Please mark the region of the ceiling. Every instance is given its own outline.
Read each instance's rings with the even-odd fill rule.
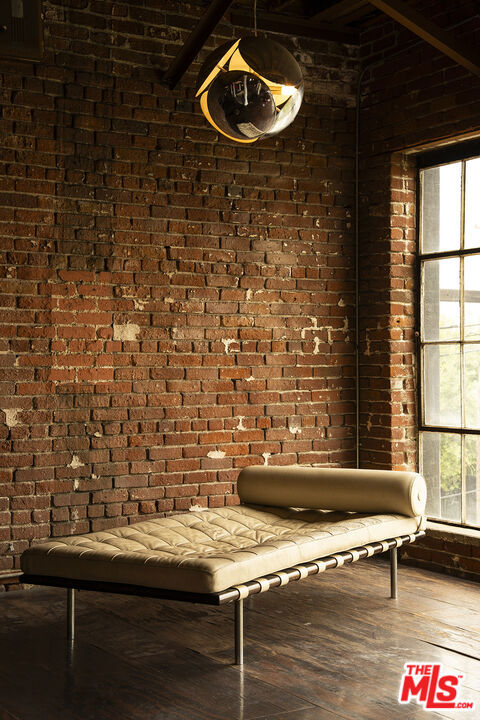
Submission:
[[[273,12],[287,11],[315,22],[337,22],[344,26],[357,27],[362,25],[371,17],[380,14],[370,4],[367,0],[320,0],[316,2],[313,0],[271,0],[268,4],[269,10]]]
[[[437,0],[423,13],[416,8],[425,7],[425,3],[417,0],[257,0],[258,29],[283,32],[317,38],[337,40],[343,42],[360,43],[360,33],[385,15],[478,76],[480,76],[480,54],[477,48],[469,47],[465,41],[458,38],[457,32],[438,25],[430,19],[433,9],[440,11],[447,17],[446,12],[452,5],[451,0]],[[254,0],[236,0],[232,5],[231,18],[233,23],[251,28],[252,23]],[[454,0],[455,9],[461,12],[462,4],[465,8],[465,23],[471,18],[471,3]]]
[[[288,28],[290,33],[349,42],[358,42],[360,31],[373,20],[380,16],[381,12],[367,0],[258,0],[257,4],[258,28],[283,31]],[[232,22],[242,25],[247,23],[251,28],[253,23],[253,0],[238,0],[232,6]]]
[[[225,13],[229,11],[232,25],[252,31],[254,24],[253,19],[255,3],[257,7],[257,27],[259,31],[267,31],[354,44],[360,43],[360,33],[382,16],[387,16],[478,77],[480,76],[480,54],[477,47],[471,47],[456,35],[454,30],[448,30],[432,22],[427,15],[419,12],[417,0],[256,0],[213,0],[208,0],[204,15],[169,68],[164,74],[163,83],[171,88],[174,87]],[[438,0],[439,10],[451,4],[451,0]],[[462,7],[462,0],[455,0],[455,7]]]
[[[314,24],[327,23],[332,23],[339,26],[351,29],[360,29],[372,19],[379,16],[380,12],[367,0],[266,0],[262,5],[265,11],[275,14],[282,14],[302,19]]]

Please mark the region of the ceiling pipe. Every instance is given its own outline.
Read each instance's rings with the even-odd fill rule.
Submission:
[[[227,10],[234,0],[212,0],[207,10],[192,32],[183,46],[179,51],[169,67],[162,76],[161,83],[173,90],[181,79]]]

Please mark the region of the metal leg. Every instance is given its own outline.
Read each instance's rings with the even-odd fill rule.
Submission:
[[[67,638],[69,645],[73,645],[74,640],[75,636],[75,590],[70,588],[67,591]]]
[[[397,598],[397,548],[390,548],[390,570],[391,592],[391,598]]]
[[[243,599],[238,599],[235,603],[235,665],[243,665]]]

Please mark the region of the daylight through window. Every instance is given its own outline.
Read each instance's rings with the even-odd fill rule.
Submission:
[[[469,526],[480,527],[480,156],[423,169],[420,173],[421,216],[420,223],[421,323],[421,407],[420,452],[421,471],[427,480],[429,495],[427,510],[430,517]]]

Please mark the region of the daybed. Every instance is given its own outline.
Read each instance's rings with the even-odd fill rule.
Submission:
[[[242,469],[238,478],[239,505],[173,515],[100,532],[49,540],[25,550],[21,560],[24,583],[58,586],[68,588],[68,637],[72,645],[74,637],[74,589],[143,595],[218,605],[235,602],[235,657],[237,665],[243,663],[243,600],[247,597],[390,549],[391,569],[391,596],[396,597],[396,548],[424,534],[425,482],[419,474],[407,472],[338,469],[295,466],[253,467]]]

